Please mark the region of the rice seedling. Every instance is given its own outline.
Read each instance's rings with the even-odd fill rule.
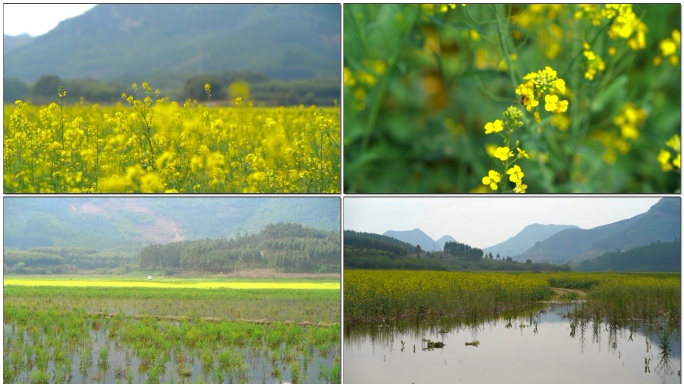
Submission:
[[[323,290],[241,290],[182,288],[166,289],[148,287],[137,292],[145,299],[132,297],[126,288],[94,288],[62,287],[58,290],[45,286],[19,286],[7,285],[4,294],[5,331],[3,344],[8,353],[4,357],[4,382],[40,382],[69,381],[72,369],[77,370],[83,382],[103,382],[113,375],[120,382],[146,381],[151,382],[197,382],[201,380],[243,382],[256,382],[266,370],[276,372],[280,380],[296,382],[339,382],[326,380],[318,369],[312,379],[302,367],[311,363],[332,369],[334,364],[330,351],[339,350],[340,335],[339,316],[339,291]],[[250,315],[274,315],[268,318],[250,317],[242,318],[208,317],[211,306],[220,303],[227,305],[237,304],[250,308],[267,303],[270,308],[263,312],[255,311]],[[170,302],[186,313],[190,310],[197,312],[196,316],[161,316],[148,314],[146,307],[158,302],[165,306]],[[326,323],[311,317],[304,317],[309,306],[337,308],[337,320],[326,318]],[[123,301],[137,305],[136,314],[110,313]],[[289,305],[292,317],[278,319],[277,305]],[[254,364],[249,364],[250,359],[256,359]],[[269,356],[277,357],[272,363]]]

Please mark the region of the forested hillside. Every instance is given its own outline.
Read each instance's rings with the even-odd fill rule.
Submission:
[[[651,272],[679,272],[681,269],[681,241],[673,242],[659,242],[644,246],[638,247],[625,251],[617,250],[613,252],[608,252],[596,258],[582,261],[577,268],[578,270],[591,271],[628,271]]]
[[[272,224],[267,226],[259,234],[245,235],[238,234],[232,239],[220,238],[177,242],[164,245],[160,244],[148,245],[141,250],[138,256],[140,266],[145,269],[167,269],[202,272],[223,273],[236,272],[243,269],[272,268],[282,272],[295,272],[324,273],[340,271],[340,244],[339,231],[325,231],[304,227],[298,224]]]

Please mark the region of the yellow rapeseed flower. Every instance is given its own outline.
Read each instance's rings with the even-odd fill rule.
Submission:
[[[558,96],[554,95],[546,95],[545,98],[545,110],[550,111],[554,111],[557,107],[558,109]]]
[[[503,130],[503,123],[502,121],[497,119],[493,123],[491,122],[486,123],[485,128],[485,134],[490,134],[494,132],[499,132]]]
[[[661,166],[662,171],[665,172],[672,170],[672,166],[669,162],[670,156],[671,158],[671,153],[668,151],[664,149],[660,149],[660,151],[657,157],[657,159]]]
[[[516,186],[513,190],[514,193],[525,193],[526,189],[527,189],[527,185],[522,183],[523,182],[518,182],[520,183],[516,183]]]
[[[493,190],[497,190],[498,188],[498,184],[501,180],[501,174],[493,170],[488,171],[488,175],[482,178],[482,184],[487,185]]]
[[[510,157],[514,156],[514,153],[507,147],[498,147],[495,151],[494,156],[502,161],[505,161]]]
[[[509,176],[509,180],[517,184],[522,181],[524,174],[519,166],[517,164],[507,170],[506,172]]]
[[[671,148],[677,152],[680,152],[681,148],[680,138],[678,134],[674,134],[666,143],[667,146]]]

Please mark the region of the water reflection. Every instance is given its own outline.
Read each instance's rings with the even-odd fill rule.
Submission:
[[[645,323],[634,319],[620,323],[607,321],[599,317],[584,317],[577,305],[557,305],[552,307],[536,308],[527,312],[486,319],[479,322],[397,323],[370,324],[359,326],[345,326],[344,377],[346,382],[443,382],[480,382],[571,383],[582,382],[659,383],[679,383],[681,366],[681,334],[677,324],[665,320]]]

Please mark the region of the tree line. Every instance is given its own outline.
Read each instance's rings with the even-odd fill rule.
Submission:
[[[126,273],[135,270],[163,270],[168,273],[183,271],[226,273],[248,268],[270,268],[284,272],[332,273],[341,271],[339,231],[327,231],[306,227],[299,224],[281,223],[268,225],[257,234],[237,234],[234,238],[228,239],[224,238],[180,241],[166,244],[148,244],[137,252],[98,251],[86,248],[68,247],[37,247],[26,250],[5,248],[3,252],[3,269],[5,273],[32,274],[47,274],[74,273],[80,270],[94,271],[98,273]]]
[[[285,81],[272,79],[261,73],[249,71],[226,71],[224,72],[187,76],[184,83],[163,78],[156,82],[155,76],[142,77],[139,82],[147,81],[155,88],[161,88],[161,95],[177,101],[190,100],[206,101],[210,100],[204,87],[208,83],[211,87],[211,101],[223,100],[230,104],[238,96],[254,101],[255,105],[264,104],[279,106],[303,105],[332,105],[334,100],[340,100],[340,84],[338,79],[328,78],[293,80]],[[60,85],[67,91],[66,98],[67,102],[75,102],[81,99],[94,103],[115,103],[121,101],[122,92],[130,93],[132,85],[121,80],[102,81],[90,78],[82,79],[63,79],[56,75],[47,74],[42,76],[33,84],[27,84],[17,78],[4,78],[3,88],[4,94],[3,98],[4,104],[11,104],[18,100],[30,100],[36,103],[47,103],[57,101],[57,90]]]
[[[25,250],[6,248],[3,252],[3,273],[32,274],[51,274],[74,273],[80,270],[99,270],[98,272],[110,271],[118,268],[127,272],[134,269],[136,262],[133,254],[125,252],[116,252],[112,251],[100,252],[91,249],[72,247],[38,247]]]
[[[344,262],[345,268],[369,269],[400,269],[423,270],[496,270],[537,271],[569,270],[570,266],[564,266],[531,262],[521,263],[515,261],[509,256],[502,260],[499,254],[495,259],[491,252],[486,255],[481,249],[457,242],[445,242],[444,251],[428,252],[422,251],[419,246],[416,247],[387,236],[345,230],[344,235]]]

